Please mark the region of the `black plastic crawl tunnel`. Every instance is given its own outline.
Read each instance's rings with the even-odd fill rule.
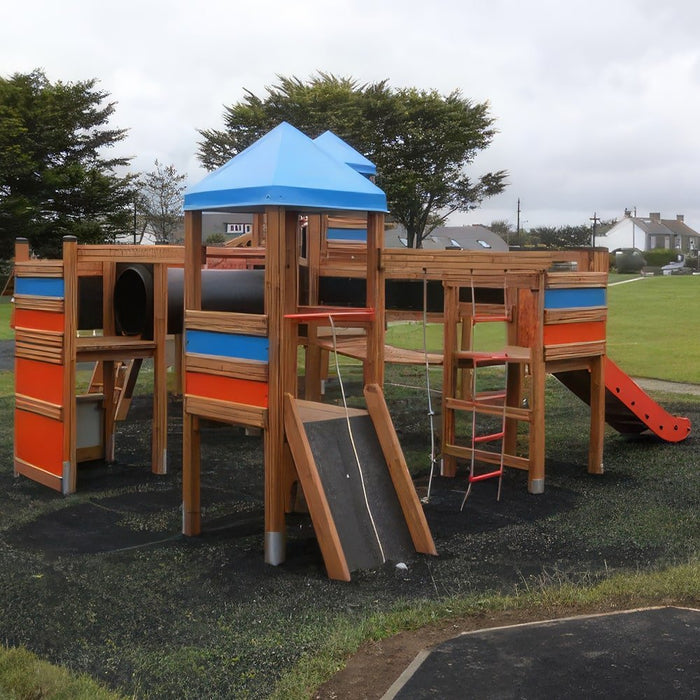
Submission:
[[[202,270],[202,309],[208,311],[221,311],[264,314],[264,270]],[[134,264],[118,270],[114,291],[114,310],[117,334],[138,335],[145,338],[152,337],[153,321],[153,278],[150,266]],[[168,316],[167,333],[182,333],[184,301],[184,270],[172,267],[168,272]]]

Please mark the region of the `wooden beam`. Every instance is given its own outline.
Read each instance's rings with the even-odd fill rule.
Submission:
[[[601,355],[591,359],[590,364],[590,428],[589,451],[588,472],[592,474],[603,474],[603,458],[605,423],[605,356]]]
[[[292,453],[319,545],[329,577],[337,580],[350,581],[350,574],[347,562],[335,524],[305,432],[302,422],[296,409],[295,399],[289,392],[285,397],[284,421],[287,439]]]
[[[375,384],[365,386],[364,393],[370,416],[374,425],[401,508],[415,547],[417,551],[426,554],[436,555],[437,551],[421,504],[416,493],[413,483],[380,386]]]
[[[64,283],[64,321],[63,394],[64,408],[63,463],[64,464],[62,490],[64,494],[74,493],[77,485],[76,428],[76,403],[75,398],[77,317],[78,311],[77,268],[77,239],[71,235],[63,238],[62,252]]]
[[[167,289],[167,265],[160,263],[153,265],[153,336],[155,343],[153,362],[154,369],[153,388],[152,445],[151,467],[154,474],[167,474],[167,371],[166,348],[168,306]]]
[[[200,476],[201,466],[199,417],[185,410],[187,402],[183,401],[183,470],[182,477],[183,499],[183,534],[191,536],[200,534],[201,530]],[[202,224],[202,211],[185,211],[184,302],[185,315],[188,311],[201,311]],[[187,369],[187,358],[185,355],[183,364],[185,372]]]

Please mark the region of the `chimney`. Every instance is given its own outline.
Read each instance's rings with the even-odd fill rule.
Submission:
[[[684,223],[684,215],[682,214],[677,214],[676,216],[676,220],[681,223]]]
[[[659,222],[661,218],[661,216],[660,212],[650,212],[649,217],[652,221]]]

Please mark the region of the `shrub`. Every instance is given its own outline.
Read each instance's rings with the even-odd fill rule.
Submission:
[[[220,246],[224,244],[226,240],[225,234],[217,232],[218,233],[213,233],[208,236],[205,241],[205,244],[209,246]]]
[[[647,262],[647,266],[652,267],[661,267],[671,262],[676,261],[680,251],[667,249],[655,249],[653,250],[645,251],[644,256]]]

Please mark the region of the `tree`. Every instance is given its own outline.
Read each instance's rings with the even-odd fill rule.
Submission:
[[[165,166],[155,160],[155,170],[141,175],[138,181],[139,190],[136,200],[136,208],[140,225],[140,236],[141,240],[146,229],[150,229],[155,235],[156,243],[163,244],[174,242],[174,234],[179,230],[183,217],[182,211],[185,174],[178,173],[174,165]]]
[[[490,230],[498,235],[505,241],[509,243],[516,238],[516,233],[510,223],[510,222],[504,219],[505,220],[495,220],[490,223],[489,228]]]
[[[36,70],[28,74],[15,74],[8,78],[0,78],[0,258],[11,258],[15,237],[27,237],[34,251],[40,255],[55,256],[60,254],[63,235],[75,235],[79,241],[93,243],[111,241],[129,222],[133,197],[132,176],[116,176],[115,169],[128,165],[129,158],[106,156],[107,151],[125,138],[126,130],[108,128],[107,124],[114,112],[114,103],[105,102],[109,94],[96,89],[96,79],[72,83],[50,82],[42,71]]]
[[[199,159],[207,169],[219,167],[282,121],[287,121],[313,138],[329,129],[374,162],[378,169],[377,184],[385,191],[392,216],[407,229],[408,247],[420,247],[423,240],[452,213],[476,208],[484,198],[504,191],[507,173],[503,171],[488,173],[475,180],[466,175],[464,168],[472,162],[477,153],[487,147],[495,134],[487,103],[474,104],[457,90],[445,96],[434,90],[420,90],[413,88],[391,89],[386,80],[362,85],[353,79],[318,73],[305,83],[295,77],[280,77],[278,84],[266,88],[267,96],[263,99],[246,90],[244,100],[224,109],[224,130],[200,130]]]
[[[578,226],[546,227],[537,227],[530,229],[529,233],[531,240],[537,244],[550,248],[555,249],[590,246],[592,232],[589,226],[583,224]]]

